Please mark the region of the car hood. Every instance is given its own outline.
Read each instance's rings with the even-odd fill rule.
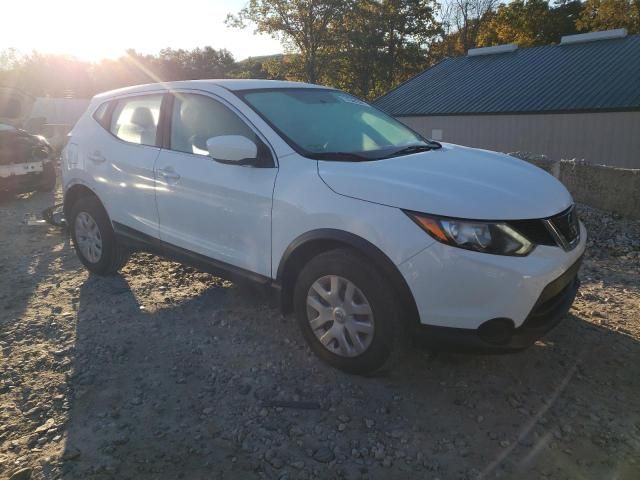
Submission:
[[[318,161],[318,174],[332,190],[339,194],[363,200],[409,210],[459,218],[493,220],[507,220],[541,218],[552,216],[568,208],[573,202],[570,194],[558,180],[543,170],[526,162],[504,154],[443,143],[441,149],[381,160],[361,162]]]

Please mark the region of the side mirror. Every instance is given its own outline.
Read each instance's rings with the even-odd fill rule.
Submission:
[[[244,165],[253,163],[256,160],[258,151],[257,145],[251,140],[246,137],[239,135],[225,135],[209,138],[206,143],[209,154],[214,160],[225,163]]]

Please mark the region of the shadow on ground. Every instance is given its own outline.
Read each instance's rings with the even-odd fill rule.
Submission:
[[[70,405],[62,470],[62,479],[97,478],[209,479],[214,478],[446,478],[640,478],[640,468],[633,458],[639,454],[640,411],[638,396],[640,345],[629,337],[593,325],[578,316],[569,316],[548,338],[525,352],[512,355],[489,356],[438,354],[413,349],[390,376],[374,378],[348,377],[321,364],[305,347],[293,321],[281,317],[258,292],[241,287],[215,285],[187,300],[172,297],[176,287],[156,282],[146,289],[130,287],[131,275],[108,278],[89,277],[80,290],[73,374],[69,379]],[[157,265],[136,273],[153,278],[163,266]],[[269,407],[271,400],[290,401],[295,408]],[[296,409],[297,402],[315,402],[318,408]]]

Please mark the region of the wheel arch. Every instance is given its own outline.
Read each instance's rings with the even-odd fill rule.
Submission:
[[[280,297],[280,303],[283,313],[290,313],[293,309],[293,288],[298,274],[305,264],[313,257],[326,251],[338,248],[348,248],[354,250],[373,262],[390,281],[403,312],[403,317],[410,322],[420,323],[417,307],[410,289],[404,278],[398,269],[385,253],[372,243],[365,239],[352,233],[336,229],[319,229],[307,232],[296,238],[286,249],[279,263],[276,279],[281,288]]]
[[[84,184],[80,183],[76,183],[67,189],[64,195],[63,204],[64,216],[68,219],[71,212],[72,207],[79,199],[89,197],[95,197],[100,203],[104,210],[104,205],[95,192]]]

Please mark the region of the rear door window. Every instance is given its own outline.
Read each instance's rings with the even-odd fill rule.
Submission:
[[[112,115],[110,130],[113,135],[122,140],[131,143],[144,145],[157,146],[157,140],[158,126],[160,115],[160,111],[163,95],[161,94],[130,97],[124,99],[118,100]]]

